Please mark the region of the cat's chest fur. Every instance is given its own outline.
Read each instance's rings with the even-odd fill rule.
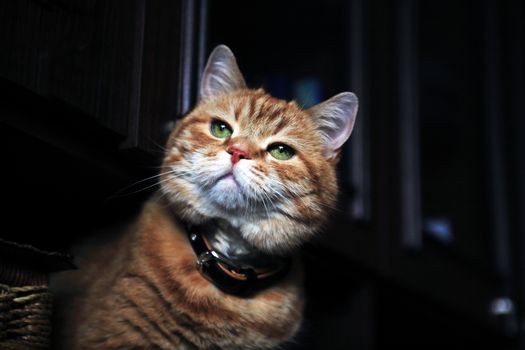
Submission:
[[[249,349],[269,348],[283,342],[295,334],[300,325],[303,303],[299,269],[296,265],[287,277],[276,285],[249,298],[241,298],[223,293],[201,275],[195,267],[196,258],[184,231],[174,220],[169,210],[153,200],[146,204],[136,224],[116,241],[96,249],[90,260],[81,264],[82,276],[77,289],[78,295],[70,301],[64,329],[69,340],[65,346],[70,349],[129,349],[133,348],[186,349],[217,347],[227,349]],[[67,274],[61,278],[67,279]]]

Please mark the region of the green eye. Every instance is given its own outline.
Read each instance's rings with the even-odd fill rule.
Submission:
[[[231,136],[233,132],[232,128],[226,123],[222,121],[218,120],[213,120],[210,125],[210,130],[212,135],[219,138],[226,138]]]
[[[295,151],[290,147],[286,145],[282,144],[273,144],[268,147],[268,152],[275,158],[279,160],[287,160],[293,157],[295,153]]]

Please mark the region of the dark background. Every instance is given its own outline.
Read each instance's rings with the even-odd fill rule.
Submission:
[[[327,0],[323,1],[111,0],[0,0],[0,136],[3,152],[1,179],[4,206],[2,238],[50,250],[67,251],[69,245],[100,228],[132,217],[155,188],[155,179],[140,181],[156,174],[167,132],[175,119],[185,114],[196,99],[197,83],[207,55],[216,44],[224,43],[233,50],[250,87],[262,86],[277,97],[295,99],[306,106],[343,91],[354,91],[361,100],[356,127],[340,163],[340,208],[323,236],[303,248],[308,299],[304,329],[290,349],[387,349],[396,344],[406,349],[524,349],[523,328],[525,281],[525,140],[524,86],[525,4],[519,1]]]

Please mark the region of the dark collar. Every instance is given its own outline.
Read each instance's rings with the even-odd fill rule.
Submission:
[[[198,227],[192,226],[186,226],[189,240],[196,255],[197,266],[201,274],[218,288],[227,293],[243,297],[247,297],[256,293],[275,284],[280,280],[288,273],[291,264],[290,259],[286,258],[276,259],[272,266],[252,268],[242,267],[238,264],[212,248],[205,236]]]

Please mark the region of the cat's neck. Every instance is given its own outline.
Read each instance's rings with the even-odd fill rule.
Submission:
[[[190,222],[177,215],[177,211],[164,201],[169,207],[173,218],[188,236],[188,243],[192,248],[195,254],[196,268],[208,279],[220,289],[228,293],[247,296],[274,285],[287,275],[291,266],[291,257],[277,254],[272,254],[262,251],[243,238],[240,230],[224,219],[218,218],[211,218],[198,224]],[[209,268],[202,268],[205,264]],[[163,200],[157,196],[157,200]]]
[[[230,260],[243,267],[254,268],[272,265],[276,259],[281,259],[282,257],[272,255],[262,252],[243,238],[240,231],[223,219],[214,219],[202,226],[202,231],[213,250],[221,254]]]
[[[215,219],[203,225],[196,226],[190,225],[186,228],[189,240],[196,257],[196,266],[204,277],[210,281],[218,288],[227,293],[242,296],[249,296],[276,284],[287,275],[290,268],[290,259],[285,257],[269,255],[260,251],[244,240],[238,230],[219,219]]]
[[[240,228],[234,225],[235,223],[230,221],[231,217],[225,218],[220,218],[214,217],[206,218],[200,215],[197,221],[189,220],[178,215],[178,210],[172,206],[172,203],[157,193],[153,198],[153,200],[161,203],[169,208],[175,220],[181,224],[184,228],[192,227],[202,234],[205,239],[209,244],[211,249],[239,265],[240,266],[252,268],[271,265],[277,260],[281,260],[285,257],[280,254],[272,254],[264,252],[243,238]]]

